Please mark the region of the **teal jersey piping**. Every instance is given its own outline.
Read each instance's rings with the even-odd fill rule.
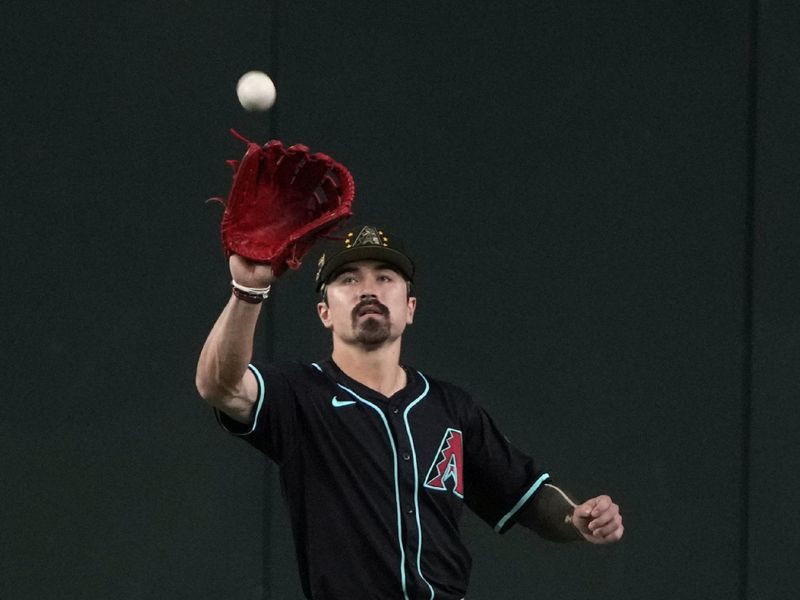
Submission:
[[[225,430],[234,435],[241,437],[249,435],[253,433],[257,426],[259,417],[264,403],[265,393],[265,387],[262,375],[254,365],[248,363],[248,368],[254,375],[257,381],[258,388],[256,406],[252,423],[248,431],[240,432],[233,431],[225,427],[224,423],[220,422]]]
[[[375,405],[361,397],[353,391],[341,384],[337,383],[338,387],[342,389],[364,404],[376,411],[380,417],[383,423],[392,449],[394,473],[397,526],[398,541],[400,552],[400,566],[401,582],[404,600],[409,600],[405,570],[405,554],[402,536],[402,519],[400,498],[399,491],[398,466],[398,458],[396,446],[387,420],[382,411]],[[315,364],[315,365],[319,370],[319,366]]]
[[[410,410],[427,395],[430,388],[429,382],[420,371],[417,372],[425,383],[425,388],[418,398],[409,404],[404,413],[404,421],[410,442],[414,471],[414,492],[415,512],[418,536],[418,548],[416,564],[419,575],[428,587],[430,591],[430,600],[435,599],[435,593],[433,588],[424,576],[422,572],[421,564],[422,546],[422,529],[420,520],[419,499],[419,476],[414,441],[409,422],[408,417]]]
[[[509,519],[517,513],[517,512],[539,488],[543,482],[550,478],[549,474],[545,473],[540,476],[516,504],[497,524],[494,529],[496,532],[500,532]]]

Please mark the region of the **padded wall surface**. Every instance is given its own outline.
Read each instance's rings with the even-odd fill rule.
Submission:
[[[798,586],[796,559],[800,546],[797,526],[777,516],[792,511],[793,501],[800,489],[800,455],[796,450],[800,420],[797,404],[800,387],[797,365],[800,361],[800,328],[797,317],[800,283],[797,266],[800,262],[798,235],[800,231],[800,173],[796,158],[800,152],[800,129],[797,122],[797,92],[800,87],[800,64],[797,59],[800,49],[795,31],[800,23],[800,7],[793,3],[760,3],[758,126],[758,149],[755,173],[755,249],[753,329],[754,337],[752,409],[751,414],[751,459],[749,463],[749,563],[748,598],[784,598],[794,596]]]
[[[671,599],[787,598],[799,583],[792,562],[798,541],[783,526],[798,485],[793,447],[796,391],[797,189],[795,103],[799,49],[794,41],[799,14],[789,3],[709,2],[701,4],[573,1],[534,3],[339,4],[250,1],[231,4],[210,1],[89,3],[10,2],[4,7],[3,178],[7,195],[0,206],[3,247],[3,397],[0,580],[5,598],[301,598],[292,549],[274,468],[247,446],[222,434],[193,388],[194,365],[202,342],[227,297],[227,272],[218,241],[219,206],[204,201],[228,190],[227,160],[244,150],[227,128],[264,142],[271,135],[329,153],[351,168],[357,184],[356,218],[381,223],[403,237],[418,258],[418,317],[406,341],[406,362],[471,390],[514,442],[537,456],[577,496],[608,492],[621,503],[627,525],[625,543],[607,548],[550,545],[516,528],[502,537],[468,515],[463,526],[475,558],[470,598]],[[330,343],[314,315],[314,256],[277,284],[257,347],[260,354],[309,360],[325,357]],[[254,67],[269,71],[277,81],[278,103],[266,116],[244,114],[233,91],[237,76]],[[758,50],[757,95],[753,94],[750,50]]]

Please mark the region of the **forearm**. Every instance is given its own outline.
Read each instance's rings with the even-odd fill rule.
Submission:
[[[212,329],[201,351],[197,366],[196,383],[200,395],[209,402],[216,405],[225,400],[244,396],[243,379],[252,356],[254,332],[262,304],[250,304],[232,296]]]
[[[572,517],[576,504],[567,494],[557,486],[551,483],[545,483],[533,499],[525,508],[520,516],[520,523],[536,532],[540,536],[551,541],[561,542],[579,541],[585,539],[573,524]]]
[[[624,532],[623,520],[618,505],[607,495],[600,495],[589,499],[577,505],[563,490],[551,483],[546,483],[523,510],[520,516],[520,522],[548,540],[562,542],[585,540],[593,544],[605,544],[620,541]]]

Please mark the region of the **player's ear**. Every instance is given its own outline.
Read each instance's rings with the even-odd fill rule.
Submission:
[[[323,325],[326,329],[330,329],[332,326],[330,315],[330,311],[327,302],[322,301],[317,304],[317,309],[318,315]]]
[[[407,300],[407,314],[406,323],[409,325],[413,323],[413,318],[415,313],[417,300],[415,296],[409,296]]]

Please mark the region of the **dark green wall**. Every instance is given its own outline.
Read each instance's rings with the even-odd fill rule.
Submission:
[[[797,119],[800,84],[800,40],[796,34],[800,25],[800,7],[792,2],[761,4],[758,43],[759,91],[757,97],[757,153],[753,181],[755,192],[754,218],[753,337],[751,431],[748,489],[750,502],[748,525],[749,546],[748,569],[748,598],[788,598],[797,595],[798,581],[797,557],[800,553],[800,536],[792,518],[785,520],[781,515],[790,515],[800,487],[800,453],[797,449],[800,415],[798,400],[800,396],[800,321],[797,316],[800,305],[800,202],[800,124]]]
[[[792,502],[799,491],[796,439],[800,334],[794,309],[800,287],[796,97],[800,84],[799,8],[789,2],[614,2],[338,4],[250,1],[233,3],[190,1],[105,3],[9,2],[4,5],[2,207],[4,310],[1,452],[0,588],[4,598],[300,599],[291,542],[273,468],[251,449],[221,433],[192,386],[197,352],[228,294],[218,235],[219,207],[204,200],[226,193],[230,174],[223,161],[243,153],[229,126],[261,142],[272,136],[327,152],[349,166],[357,182],[356,217],[384,224],[403,236],[418,256],[419,317],[406,339],[406,362],[466,387],[489,409],[512,440],[538,457],[578,496],[608,491],[622,504],[627,529],[624,543],[608,548],[550,545],[519,529],[499,537],[469,515],[464,528],[476,558],[470,597],[505,599],[557,597],[571,599],[788,598],[796,588],[797,527],[792,526]],[[258,345],[260,353],[307,360],[325,356],[329,343],[313,312],[313,258],[277,285]],[[238,75],[255,67],[271,72],[277,82],[278,104],[265,117],[246,114],[238,106],[233,89]]]

